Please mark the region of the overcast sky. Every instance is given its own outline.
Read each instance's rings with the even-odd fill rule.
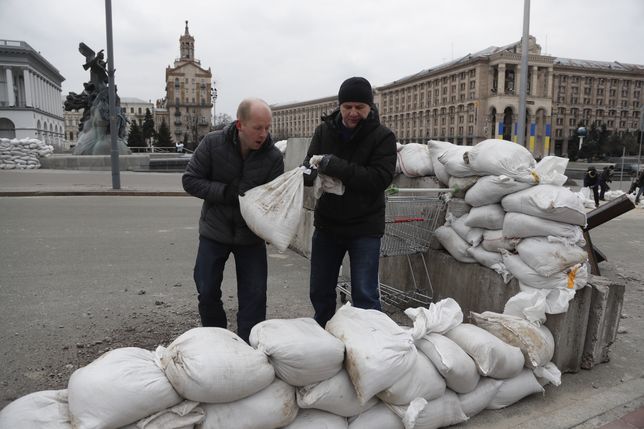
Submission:
[[[318,1],[296,0],[112,0],[114,58],[119,96],[154,100],[164,97],[165,71],[179,56],[179,38],[188,19],[190,33],[195,39],[195,55],[203,67],[211,69],[218,93],[215,113],[235,114],[237,105],[244,97],[257,96],[272,104],[306,100],[334,95],[343,79],[356,75],[364,76],[376,87],[490,46],[501,46],[520,40],[522,34],[524,1],[518,0],[332,0]],[[530,32],[542,47],[542,52],[561,57],[644,64],[644,0],[531,0]],[[84,59],[78,51],[79,42],[84,42],[96,51],[106,48],[105,2],[101,0],[0,0],[0,39],[27,41],[64,75],[63,94],[82,91],[82,83],[89,80],[89,73],[81,69]]]

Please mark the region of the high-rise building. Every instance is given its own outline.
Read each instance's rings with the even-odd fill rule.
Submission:
[[[57,148],[61,147],[64,137],[63,106],[61,102],[62,92],[61,84],[65,79],[55,67],[25,41],[0,40],[0,137],[9,138],[36,138]]]
[[[517,141],[521,54],[521,41],[501,47],[491,47],[375,88],[375,103],[378,107],[382,123],[392,129],[400,142],[424,142],[430,139],[443,140],[463,145],[472,145],[487,138],[501,138],[512,141]],[[644,65],[562,58],[543,54],[534,37],[530,36],[529,41],[526,118],[526,147],[538,158],[547,155],[567,155],[568,144],[580,124],[587,126],[605,124],[609,130],[616,132],[632,131],[638,129],[639,111],[644,102]],[[296,103],[273,106],[273,132],[281,138],[311,136],[323,113],[328,113],[337,106],[337,97],[331,97]]]
[[[210,68],[206,69],[202,68],[199,60],[195,59],[195,38],[189,34],[188,21],[186,21],[185,32],[180,38],[180,57],[174,61],[174,67],[166,67],[166,88],[165,107],[167,111],[169,129],[175,142],[183,142],[186,148],[194,149],[203,136],[210,131],[212,122],[211,111],[213,106],[211,100],[212,74]]]

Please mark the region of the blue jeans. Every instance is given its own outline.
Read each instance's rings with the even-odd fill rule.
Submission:
[[[226,245],[200,236],[197,257],[194,272],[194,279],[198,293],[198,308],[203,326],[227,328],[226,314],[223,305],[221,287],[225,264],[230,254],[234,254],[236,270],[238,303],[237,324],[238,335],[247,342],[252,326],[266,319],[267,273],[268,275],[266,248],[265,243],[248,246],[240,246]]]
[[[351,297],[352,305],[359,308],[381,310],[378,275],[381,237],[367,236],[352,238],[340,237],[333,234],[316,229],[313,234],[311,260],[310,285],[310,297],[315,313],[314,318],[323,328],[326,323],[335,314],[337,297],[336,290],[340,268],[345,254],[349,252],[351,283]]]

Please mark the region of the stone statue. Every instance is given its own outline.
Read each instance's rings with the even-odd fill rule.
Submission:
[[[103,50],[96,53],[85,44],[81,42],[79,46],[79,52],[85,57],[86,61],[82,68],[90,71],[90,81],[83,84],[83,92],[79,94],[71,92],[67,95],[64,107],[66,111],[83,109],[83,115],[80,122],[78,139],[73,154],[78,155],[109,155],[111,151],[109,108],[108,77]],[[116,96],[115,104],[117,113],[117,140],[119,154],[132,154],[125,141],[127,120],[121,110],[119,97]]]

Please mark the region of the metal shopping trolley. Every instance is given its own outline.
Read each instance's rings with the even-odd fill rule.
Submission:
[[[380,253],[381,257],[405,256],[413,284],[413,291],[408,288],[402,289],[379,282],[381,301],[402,309],[412,306],[422,306],[427,307],[431,302],[433,295],[433,290],[424,254],[428,249],[433,233],[437,226],[446,203],[445,195],[450,191],[444,188],[425,188],[417,189],[408,188],[388,190],[386,195],[385,231],[381,241]],[[411,255],[419,255],[421,259],[428,286],[427,290],[421,289],[414,273],[411,259]],[[348,279],[340,278],[337,287],[342,302],[346,302],[351,293],[351,285]]]

